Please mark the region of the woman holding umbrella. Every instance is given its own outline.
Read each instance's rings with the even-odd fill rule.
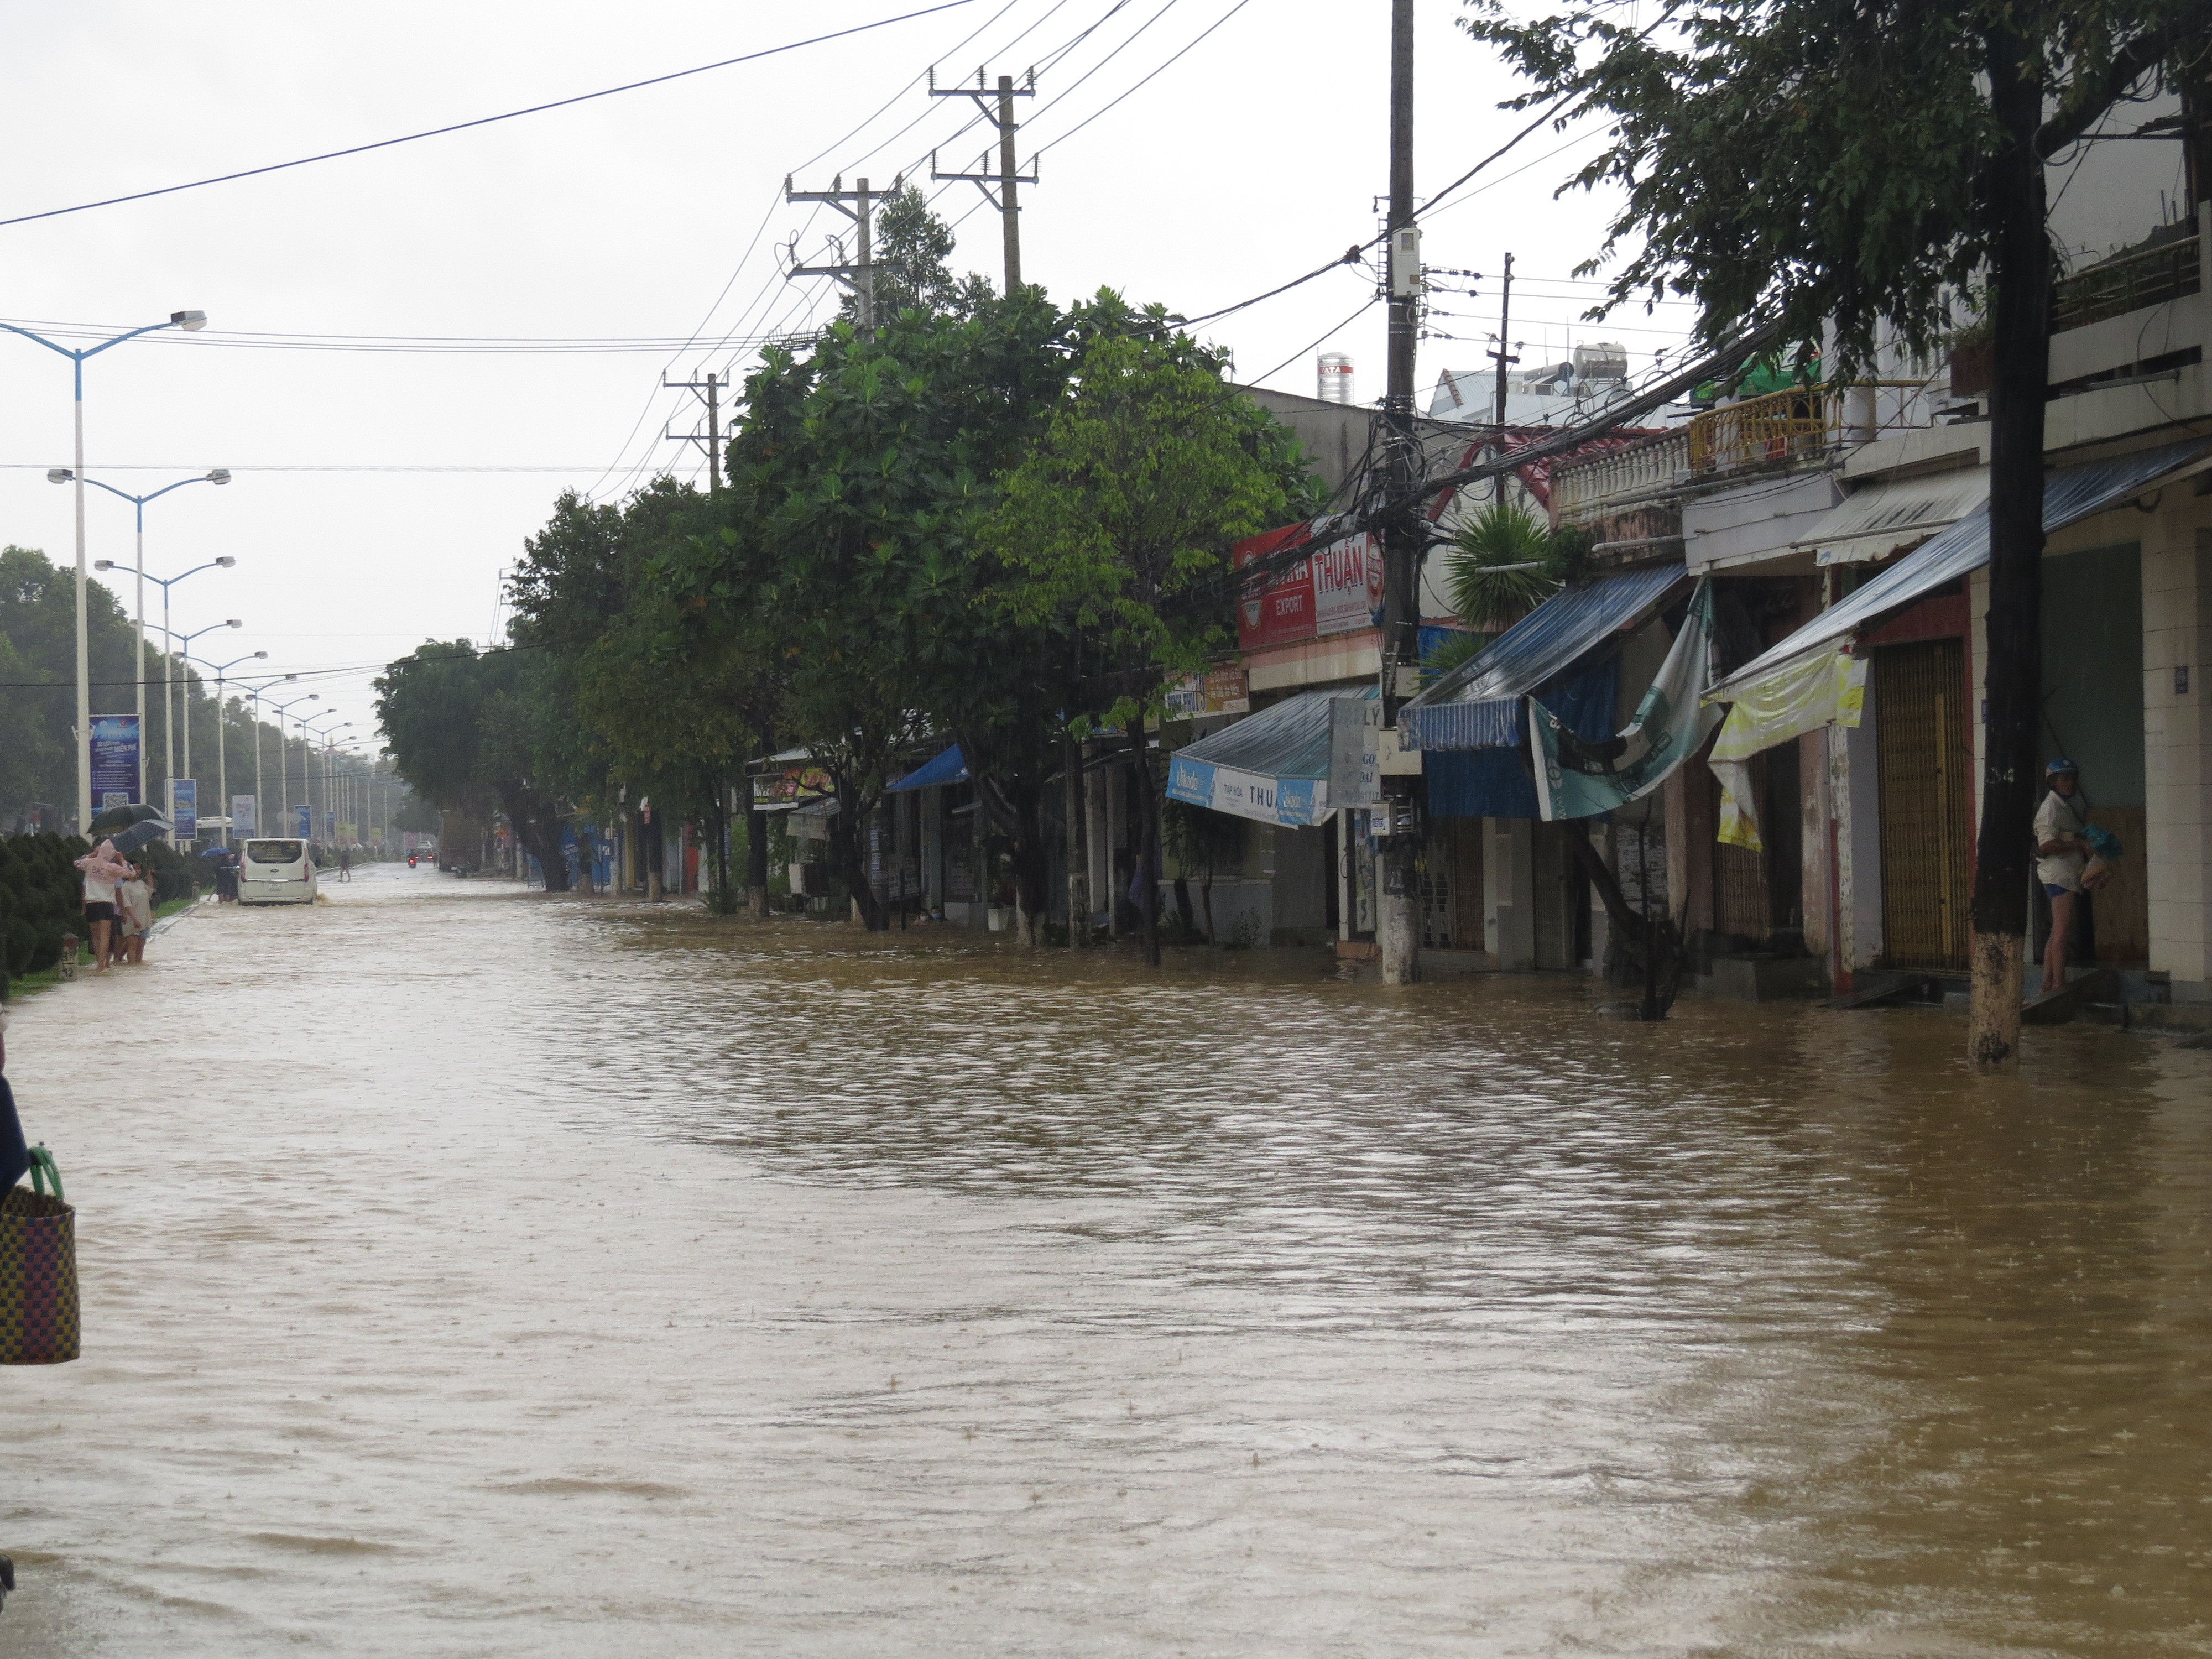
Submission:
[[[131,868],[118,852],[113,840],[103,840],[94,852],[73,862],[83,873],[84,911],[90,934],[95,975],[106,972],[108,965],[109,939],[118,921],[117,886],[131,877]]]

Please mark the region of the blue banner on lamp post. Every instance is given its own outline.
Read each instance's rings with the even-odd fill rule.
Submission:
[[[171,821],[174,842],[181,846],[195,839],[198,834],[196,781],[188,777],[172,780],[170,786]]]
[[[309,806],[303,805],[295,808],[296,833],[301,840],[312,839],[312,826],[311,810]]]

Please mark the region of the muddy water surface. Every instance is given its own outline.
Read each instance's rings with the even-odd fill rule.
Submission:
[[[1578,981],[1480,979],[1395,991],[1334,981],[1307,955],[1189,956],[1155,977],[1116,955],[1033,958],[960,937],[741,923],[385,869],[308,911],[200,913],[156,939],[149,967],[32,999],[9,1029],[9,1068],[32,1134],[56,1148],[80,1211],[86,1357],[73,1366],[0,1372],[0,1536],[24,1586],[0,1616],[0,1653],[43,1656],[343,1655],[2159,1655],[2212,1652],[2211,1054],[2095,1028],[2034,1032],[2019,1077],[1971,1079],[1945,1016],[1694,1005],[1655,1030],[1596,1021]]]

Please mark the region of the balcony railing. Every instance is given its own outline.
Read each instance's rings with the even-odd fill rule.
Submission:
[[[2140,310],[2201,291],[2201,244],[2194,233],[2183,236],[2119,255],[2057,282],[2053,295],[2051,331],[2056,334]]]
[[[1835,441],[1843,399],[1834,387],[1810,386],[1772,393],[1706,411],[1692,418],[1689,430],[1690,471],[1697,474],[1729,472],[1822,453]]]
[[[1689,467],[1690,438],[1687,430],[1677,429],[1560,466],[1551,477],[1551,503],[1560,523],[1583,522],[1616,504],[1658,495],[1680,482]]]

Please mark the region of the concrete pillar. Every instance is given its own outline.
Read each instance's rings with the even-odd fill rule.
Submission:
[[[2193,494],[2142,520],[2147,868],[2152,970],[2168,973],[2174,1001],[2212,1002],[2212,501]]]
[[[1534,966],[1534,898],[1533,879],[1533,823],[1530,819],[1484,819],[1484,896],[1486,948],[1496,957],[1500,969],[1529,970]]]

